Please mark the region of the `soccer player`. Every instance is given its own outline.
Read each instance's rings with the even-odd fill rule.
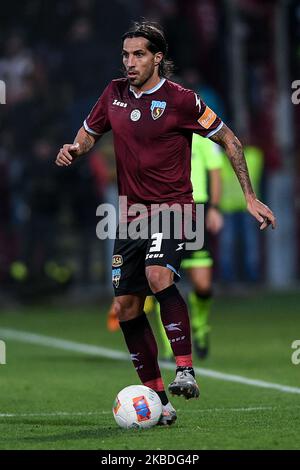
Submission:
[[[223,156],[220,147],[210,140],[194,134],[192,142],[191,177],[193,188],[193,196],[195,203],[205,204],[205,228],[204,245],[201,250],[186,251],[181,263],[181,268],[186,269],[191,282],[191,288],[188,294],[188,301],[193,338],[194,349],[199,358],[203,359],[208,356],[210,329],[209,319],[212,297],[212,289],[213,261],[210,251],[210,234],[216,235],[223,227],[223,217],[219,209],[221,190],[221,171]],[[147,297],[144,308],[145,312],[155,310],[158,316],[158,329],[162,345],[162,359],[169,360],[173,358],[173,353],[163,325],[160,320],[160,311],[158,302],[152,302],[153,297]],[[119,329],[119,324],[116,313],[112,304],[107,317],[107,326],[109,331],[115,331]]]
[[[122,54],[125,77],[111,81],[104,91],[79,130],[73,144],[64,144],[57,155],[56,162],[58,166],[69,166],[78,157],[88,152],[105,132],[112,130],[114,138],[119,195],[127,197],[128,211],[133,204],[142,203],[150,210],[152,204],[181,205],[193,205],[192,188],[190,178],[192,133],[196,133],[212,140],[223,146],[234,168],[246,198],[248,211],[261,223],[260,229],[265,229],[270,223],[275,228],[275,218],[271,210],[257,199],[250,182],[241,144],[233,133],[193,91],[185,89],[169,80],[170,64],[166,59],[167,43],[160,27],[148,22],[135,23],[130,30],[124,34]],[[158,392],[163,405],[163,411],[160,424],[172,424],[176,419],[176,411],[168,401],[157,359],[157,345],[152,331],[143,309],[144,303],[149,287],[160,305],[161,317],[171,344],[176,363],[176,377],[168,388],[171,394],[191,398],[200,396],[192,364],[190,326],[187,307],[174,283],[184,250],[185,237],[167,236],[161,231],[150,234],[148,239],[122,239],[120,228],[116,236],[112,266],[115,295],[114,306],[118,314],[121,328],[134,365],[142,383]]]

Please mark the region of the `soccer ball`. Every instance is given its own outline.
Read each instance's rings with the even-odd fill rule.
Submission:
[[[121,390],[116,397],[113,407],[113,415],[117,423],[120,427],[128,429],[131,428],[149,428],[157,424],[162,412],[162,403],[157,393],[150,388],[142,385],[132,385]]]

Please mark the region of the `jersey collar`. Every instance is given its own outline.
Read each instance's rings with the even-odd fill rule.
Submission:
[[[130,87],[129,86],[130,91],[134,94],[135,98],[139,99],[140,98],[145,94],[151,94],[160,89],[165,82],[167,80],[164,78],[162,78],[158,84],[151,89],[146,91],[142,91],[140,94],[136,94],[134,90]]]

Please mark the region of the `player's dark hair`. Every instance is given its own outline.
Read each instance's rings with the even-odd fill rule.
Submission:
[[[159,65],[159,76],[168,78],[173,74],[174,66],[172,61],[166,58],[168,50],[168,45],[165,38],[164,33],[162,29],[158,23],[146,21],[141,22],[134,22],[130,28],[122,37],[122,41],[128,38],[139,37],[143,37],[148,40],[148,50],[154,54],[158,52],[163,52],[163,58]]]

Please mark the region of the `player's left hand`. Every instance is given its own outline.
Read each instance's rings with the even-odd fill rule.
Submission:
[[[261,223],[260,228],[260,230],[267,228],[270,224],[274,230],[276,227],[276,219],[273,213],[269,207],[257,199],[256,198],[252,198],[247,200],[247,208],[250,213]]]

